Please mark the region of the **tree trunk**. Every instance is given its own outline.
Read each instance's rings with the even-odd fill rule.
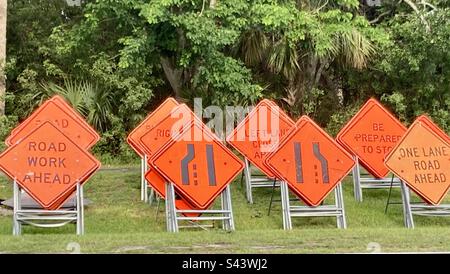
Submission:
[[[176,99],[181,99],[182,83],[182,72],[181,70],[176,68],[172,63],[168,57],[161,57],[160,60],[163,69],[166,77],[170,84],[175,94]]]
[[[7,0],[0,0],[0,115],[5,115],[5,103],[6,81],[5,73],[6,53],[6,43],[7,21]]]

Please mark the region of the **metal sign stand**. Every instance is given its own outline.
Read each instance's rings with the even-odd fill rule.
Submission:
[[[21,190],[15,179],[14,181],[13,186],[13,235],[21,235],[22,231],[22,224],[45,228],[49,228],[60,227],[69,223],[76,223],[76,235],[84,235],[84,206],[83,187],[79,182],[76,188],[76,206],[68,209],[53,210],[39,209],[22,209],[21,204]]]
[[[362,189],[383,189],[396,187],[396,188],[400,187],[400,180],[397,178],[383,178],[379,179],[371,177],[362,177],[361,170],[358,157],[354,157],[356,164],[352,170],[352,174],[354,186],[354,196],[356,201],[363,202]]]
[[[146,172],[149,170],[147,159],[148,161],[148,159],[147,155],[144,155],[144,158],[141,158],[141,201],[147,202],[151,205],[152,204],[155,197],[155,193],[153,189],[153,188],[149,187],[149,186],[145,177]],[[150,188],[150,194],[148,194],[148,189]]]
[[[405,227],[410,228],[415,228],[413,217],[413,215],[428,216],[439,216],[441,217],[450,216],[450,204],[441,204],[436,206],[424,203],[411,203],[410,196],[410,191],[408,186],[402,181],[401,184],[402,200],[404,217],[404,221]]]
[[[339,182],[335,188],[335,205],[321,205],[316,207],[306,206],[290,206],[289,188],[287,182],[282,181],[281,184],[281,193],[283,221],[283,228],[286,230],[292,230],[292,217],[336,217],[337,223],[337,227],[341,229],[347,228],[345,213],[343,194],[342,188],[342,184]]]
[[[194,221],[212,221],[217,220],[222,221],[222,229],[229,231],[233,231],[235,230],[231,199],[230,187],[228,185],[221,193],[221,210],[178,210],[175,206],[175,191],[172,183],[166,182],[166,200],[165,204],[166,216],[166,224],[168,232],[178,232],[179,228],[194,227],[206,228],[207,226],[198,224]],[[217,215],[215,216],[200,216],[194,217],[182,216],[183,213],[189,214],[190,213],[198,213],[206,215]],[[178,221],[191,221],[189,226],[180,226]]]
[[[251,166],[250,163],[246,157],[245,160],[244,174],[245,182],[246,196],[248,203],[253,204],[252,188],[270,187],[274,187],[274,180],[269,178],[265,176],[253,176],[257,178],[252,178],[251,170]],[[275,183],[275,187],[279,187],[280,185],[278,181]]]

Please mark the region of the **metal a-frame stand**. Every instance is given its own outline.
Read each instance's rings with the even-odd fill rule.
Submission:
[[[222,229],[229,231],[235,231],[233,212],[232,209],[230,188],[228,185],[221,193],[221,210],[178,210],[175,206],[175,191],[172,183],[166,182],[166,199],[165,203],[166,215],[166,224],[168,232],[178,232],[179,228],[190,227],[197,227],[206,228],[195,221],[212,221],[217,220],[222,221]],[[198,213],[206,215],[217,215],[215,216],[201,216],[191,217],[181,215],[184,213],[188,214],[191,213]],[[178,221],[191,221],[192,226],[180,226]]]
[[[450,216],[450,204],[441,204],[436,206],[424,203],[411,203],[410,196],[410,189],[402,180],[401,184],[402,200],[404,217],[404,221],[405,227],[410,228],[415,228],[414,222],[413,215],[428,216],[433,216],[446,217]]]
[[[147,202],[151,205],[152,204],[155,197],[155,191],[149,186],[145,177],[146,172],[149,170],[147,159],[148,161],[148,159],[147,155],[143,155],[145,157],[141,158],[141,201]],[[149,187],[150,189],[150,195],[148,192]]]
[[[361,169],[358,157],[354,157],[356,164],[352,170],[352,174],[354,186],[354,196],[356,201],[361,202],[363,201],[362,189],[381,189],[396,188],[400,187],[400,180],[397,178],[379,178],[381,179],[370,177],[372,176],[363,177],[361,173]]]
[[[341,229],[347,228],[345,212],[342,185],[340,181],[334,189],[335,197],[335,205],[322,205],[314,207],[310,206],[290,206],[289,188],[287,182],[282,181],[281,184],[281,199],[282,203],[283,225],[284,230],[292,230],[292,217],[336,217],[337,223],[337,227]]]
[[[69,223],[76,223],[76,235],[84,235],[84,205],[83,188],[81,184],[77,183],[75,196],[76,206],[66,209],[55,210],[37,209],[22,209],[21,204],[21,195],[22,193],[20,188],[15,179],[13,185],[13,235],[21,235],[22,231],[22,225],[24,224],[38,227],[47,228],[61,227]]]
[[[243,173],[245,180],[246,197],[248,202],[253,205],[253,200],[252,189],[255,188],[268,187],[273,188],[274,186],[274,179],[269,178],[265,176],[253,176],[252,178],[251,169],[251,165],[249,161],[245,157],[245,165]],[[280,185],[279,181],[275,181],[275,187],[279,187]]]

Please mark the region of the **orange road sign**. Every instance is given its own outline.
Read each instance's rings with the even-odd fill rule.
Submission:
[[[56,209],[54,205],[72,192],[78,182],[83,183],[89,177],[100,167],[100,163],[90,154],[82,148],[50,122],[43,122],[43,123],[21,139],[21,141],[10,147],[0,155],[0,169],[4,171],[10,178],[15,179],[20,186],[33,198],[46,209]]]
[[[166,198],[165,190],[165,186],[166,180],[153,168],[151,168],[145,175],[145,177],[149,185],[164,199]],[[178,194],[175,200],[175,207],[179,210],[197,210],[200,208],[195,208],[197,207],[191,205],[188,201],[179,195]],[[202,215],[200,214],[196,214],[191,213],[187,214],[182,214],[189,217],[196,217]],[[206,206],[209,207],[210,205]]]
[[[360,162],[368,172],[378,178],[384,177],[390,172],[384,163],[384,158],[392,149],[401,138],[406,131],[406,127],[399,121],[375,99],[369,99],[366,103],[359,111],[345,126],[338,134],[336,140],[340,144],[350,152],[358,157]]]
[[[283,112],[274,102],[264,99],[256,105],[254,109],[246,116],[226,139],[228,143],[248,159],[253,164],[257,167],[269,177],[273,178],[274,176],[273,172],[264,164],[264,159],[278,144],[281,139],[289,130],[294,124],[290,117]],[[277,119],[273,125],[273,118]]]
[[[142,121],[128,136],[127,139],[128,144],[130,145],[141,158],[144,158],[145,150],[140,143],[140,139],[145,133],[151,129],[171,112],[178,104],[174,98],[169,97]]]
[[[206,209],[243,168],[243,162],[222,144],[219,138],[213,134],[207,126],[195,119],[183,128],[182,132],[177,135],[172,139],[162,148],[151,157],[150,162],[154,168],[170,182],[173,182],[176,189],[184,197],[188,199],[191,204],[201,209]]]
[[[446,142],[450,142],[450,136],[446,134],[443,130],[439,128],[439,126],[434,123],[427,115],[421,115],[415,119],[417,120],[415,121],[419,121],[424,124],[428,127],[435,133],[437,134],[442,138],[446,140],[448,141]]]
[[[170,114],[169,114],[140,138],[140,144],[145,154],[150,157],[152,155],[162,147],[174,136],[181,131],[186,124],[191,122],[194,118],[197,118],[187,105],[183,104],[180,104],[172,110]],[[148,183],[159,195],[165,199],[165,183],[166,181],[163,176],[159,174],[155,168],[151,167],[147,173],[145,177]],[[180,210],[187,209],[199,209],[189,204],[190,203],[179,195],[178,196],[175,202],[176,208]],[[202,214],[183,214],[186,216],[199,216]],[[149,160],[149,165],[151,166],[151,162]]]
[[[142,135],[139,141],[140,146],[144,152],[150,159],[151,154],[152,155],[165,144],[175,135],[181,131],[183,127],[195,118],[199,120],[196,115],[192,112],[188,106],[184,104],[181,104],[176,107],[165,117],[161,119],[161,120],[145,133]]]
[[[265,163],[281,178],[287,182],[291,190],[303,200],[307,204],[311,206],[318,206],[335,187],[348,173],[351,170],[355,163],[350,154],[338,144],[324,131],[307,116],[302,116],[291,131],[284,137],[276,150],[267,156]]]
[[[386,158],[385,162],[388,168],[409,186],[415,192],[427,202],[436,205],[440,204],[450,187],[450,138],[440,129],[426,116],[420,116],[410,127],[404,136],[393,150]]]
[[[60,96],[55,96],[45,102],[24,121],[19,126],[12,130],[11,135],[4,142],[9,146],[10,146],[18,142],[32,131],[38,126],[47,121],[51,122],[55,125],[65,134],[80,146],[85,149],[91,148],[100,138],[98,134],[83,118],[80,114],[76,111]]]

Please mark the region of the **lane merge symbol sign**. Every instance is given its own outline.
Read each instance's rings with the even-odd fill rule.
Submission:
[[[184,104],[180,104],[172,110],[170,114],[163,119],[151,129],[144,134],[140,139],[140,143],[146,153],[150,157],[151,156],[165,145],[171,138],[171,137],[180,132],[184,128],[182,126],[196,118],[195,114],[190,110],[188,106]],[[166,196],[165,191],[165,185],[166,181],[163,176],[159,174],[155,167],[154,168],[149,160],[148,162],[150,168],[145,177],[148,183],[164,200]],[[190,204],[189,201],[179,195],[178,194],[175,203],[176,208],[180,210],[189,209],[193,210],[198,209]],[[201,214],[184,214],[188,216],[198,216]]]
[[[190,203],[200,209],[206,209],[243,168],[243,162],[222,144],[221,140],[211,132],[209,128],[195,118],[188,124],[162,148],[151,157],[150,161],[153,167],[169,181],[173,183],[176,189],[184,198],[189,199]]]
[[[318,206],[343,178],[345,177],[355,164],[350,154],[338,144],[324,131],[307,116],[302,116],[289,133],[284,137],[276,150],[267,156],[265,163],[274,173],[287,182],[291,190],[307,204],[310,206]]]

